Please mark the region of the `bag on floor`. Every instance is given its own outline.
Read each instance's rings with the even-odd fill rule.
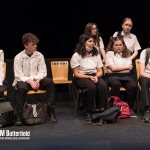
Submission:
[[[3,127],[13,125],[15,121],[14,108],[12,106],[10,102],[8,102],[2,101],[4,102],[0,102],[0,127]]]
[[[45,123],[45,113],[43,105],[39,102],[33,103],[35,104],[30,104],[27,102],[26,102],[23,108],[22,116],[22,120],[23,124],[28,125],[41,124]]]
[[[118,117],[120,113],[120,107],[114,106],[101,113],[97,113],[92,115],[90,121],[90,123],[99,124],[108,123],[112,123],[116,122],[116,120]]]
[[[110,108],[112,106],[120,106],[121,108],[121,112],[119,116],[117,117],[120,118],[127,118],[131,117],[131,114],[129,106],[126,102],[122,101],[119,97],[115,96],[111,96],[109,99]]]

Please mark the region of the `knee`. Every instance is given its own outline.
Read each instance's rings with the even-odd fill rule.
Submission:
[[[120,88],[121,87],[121,83],[119,82],[114,82],[111,84],[111,88],[112,87]]]
[[[24,87],[20,87],[16,89],[18,93],[19,92],[23,92],[27,93],[28,92],[28,88]]]
[[[131,84],[129,88],[131,90],[137,90],[137,84]]]
[[[89,89],[91,91],[96,91],[97,89],[95,85],[96,84],[94,84],[90,86]]]

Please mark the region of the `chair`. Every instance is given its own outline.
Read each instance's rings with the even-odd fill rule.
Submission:
[[[71,88],[72,80],[69,80],[68,77],[69,69],[69,65],[68,61],[51,61],[50,64],[52,73],[52,77],[54,84],[68,84],[69,86],[69,92],[71,98]]]
[[[40,94],[41,96],[42,102],[44,102],[46,90],[30,90],[26,93],[29,95]]]
[[[85,105],[85,101],[83,100],[84,98],[84,96],[86,92],[84,89],[81,89],[75,86],[77,85],[74,84],[74,80],[72,83],[73,89],[73,97],[75,104],[74,113],[75,117],[77,117],[79,112],[79,110],[83,109],[84,105]],[[81,105],[82,103],[82,107]]]

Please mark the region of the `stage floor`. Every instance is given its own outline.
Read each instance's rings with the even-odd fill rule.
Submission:
[[[58,150],[113,150],[150,150],[150,123],[144,123],[138,118],[122,119],[118,119],[116,123],[112,124],[92,125],[85,121],[82,115],[77,118],[73,115],[74,110],[74,106],[73,102],[68,100],[69,101],[56,101],[56,112],[58,123],[54,124],[48,123],[38,125],[30,126],[13,126],[9,127],[1,128],[1,132],[4,130],[9,132],[14,131],[25,131],[30,132],[29,139],[3,139],[0,140],[0,150],[8,150],[12,149],[17,150]]]

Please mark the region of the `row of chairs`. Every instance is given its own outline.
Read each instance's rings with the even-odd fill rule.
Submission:
[[[74,109],[75,115],[77,115],[79,107],[79,104],[82,96],[85,92],[84,90],[76,88],[72,81],[68,79],[69,73],[69,63],[70,62],[62,60],[64,61],[51,61],[50,64],[52,73],[52,77],[54,84],[68,84],[70,97],[72,98],[73,95],[73,99],[75,103],[75,111]],[[43,98],[45,97],[45,92],[47,91],[43,90],[39,90],[35,91],[36,90],[30,90],[27,94],[31,95],[36,94],[41,94],[42,99]],[[136,62],[137,78],[138,80],[139,78],[139,59],[137,59]],[[120,91],[126,91],[126,90],[123,86],[122,88],[121,86]],[[6,77],[6,63],[4,63],[5,75]],[[106,73],[105,70],[106,70],[104,66],[104,74]],[[5,95],[7,95],[7,91],[5,91]],[[109,92],[111,89],[112,88],[109,88]],[[139,89],[140,89],[140,85],[138,84],[139,85]],[[74,87],[75,89],[75,90],[73,89]]]

